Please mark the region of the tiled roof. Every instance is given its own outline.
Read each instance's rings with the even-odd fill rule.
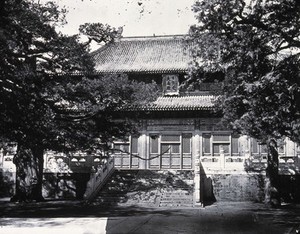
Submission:
[[[177,111],[198,110],[212,110],[214,106],[214,101],[216,100],[216,96],[210,95],[202,95],[198,96],[170,96],[160,97],[155,101],[146,105],[142,106],[137,106],[129,108],[129,110],[136,111],[136,110],[149,111]]]
[[[108,44],[92,53],[95,63],[95,68],[97,72],[110,73],[121,73],[119,72],[129,73],[133,72],[138,73],[158,73],[179,72],[183,72],[187,71],[190,58],[183,36],[155,36],[151,37],[142,37],[122,38],[118,41]]]

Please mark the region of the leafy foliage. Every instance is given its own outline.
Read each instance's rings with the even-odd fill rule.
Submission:
[[[272,137],[278,138],[287,137],[300,144],[300,63],[299,59],[300,37],[300,5],[298,0],[253,0],[249,1],[237,0],[202,0],[195,3],[193,8],[199,23],[191,27],[189,39],[194,42],[193,61],[191,65],[191,81],[197,80],[202,73],[209,72],[222,71],[224,75],[223,86],[223,94],[219,101],[219,106],[225,119],[232,127],[241,132],[262,140]]]
[[[101,135],[104,141],[104,136],[108,139],[113,135],[126,132],[127,127],[112,122],[111,114],[114,110],[130,103],[149,100],[155,93],[155,85],[142,85],[130,80],[125,75],[109,75],[105,76],[95,75],[93,60],[89,51],[88,43],[98,37],[97,41],[101,40],[108,43],[121,33],[109,26],[98,23],[92,24],[85,24],[80,27],[80,31],[89,37],[89,41],[82,44],[79,40],[79,35],[67,36],[57,32],[54,26],[64,23],[65,10],[60,8],[52,2],[42,5],[33,1],[24,1],[8,0],[3,2],[1,20],[6,23],[1,26],[1,50],[0,103],[1,110],[0,117],[0,136],[13,141],[21,142],[29,147],[54,148],[61,149],[66,146],[66,142],[76,140],[77,136],[82,140],[69,145],[72,149],[84,145],[97,135]],[[117,132],[116,126],[120,127]]]
[[[111,74],[111,75],[67,76],[63,78],[66,83],[60,83],[55,91],[51,90],[47,94],[48,101],[55,111],[56,115],[55,118],[60,130],[56,139],[64,142],[63,146],[65,150],[74,150],[79,149],[92,150],[98,147],[100,142],[104,148],[106,144],[111,142],[113,138],[125,136],[130,132],[135,132],[135,125],[129,120],[126,119],[115,121],[115,112],[128,106],[151,101],[157,97],[157,92],[158,88],[156,84],[147,84],[140,82],[133,81],[128,79],[127,75],[119,74]],[[59,79],[61,77],[57,77],[53,80]]]
[[[17,167],[17,183],[15,200],[41,199],[41,189],[43,166],[43,153],[45,149],[62,150],[93,149],[94,146],[101,147],[115,135],[123,135],[132,128],[127,121],[116,123],[112,118],[112,112],[119,108],[132,102],[138,102],[138,98],[150,99],[153,93],[141,93],[146,90],[141,88],[141,84],[129,81],[127,77],[120,75],[99,76],[95,74],[93,61],[89,49],[89,43],[93,40],[107,43],[114,40],[114,36],[120,36],[114,28],[100,24],[85,24],[79,29],[89,37],[87,42],[80,42],[80,35],[66,36],[56,31],[56,26],[65,22],[65,10],[59,8],[54,2],[49,2],[44,5],[28,0],[3,0],[0,6],[0,50],[1,54],[0,61],[0,138],[9,141],[17,142],[18,148],[14,161]],[[155,85],[149,85],[149,90],[154,91]],[[32,187],[32,180],[36,186]]]
[[[76,36],[65,36],[60,34],[55,31],[55,24],[63,23],[65,11],[58,8],[54,3],[50,2],[45,5],[41,5],[32,1],[18,1],[8,0],[3,3],[1,18],[1,34],[0,41],[1,39],[0,83],[1,109],[0,120],[0,134],[7,137],[11,140],[28,144],[35,145],[49,139],[47,136],[49,129],[51,134],[54,122],[51,122],[55,114],[49,105],[44,100],[42,93],[48,84],[49,73],[81,71],[92,71],[93,67],[93,63],[84,45],[79,42]],[[48,90],[56,88],[48,86]]]
[[[95,23],[91,24],[89,23],[85,23],[79,27],[79,30],[81,34],[88,36],[90,42],[91,41],[93,40],[100,44],[101,42],[108,43],[114,41],[115,38],[120,38],[123,30],[122,26],[117,29],[114,28],[109,25],[100,23]]]

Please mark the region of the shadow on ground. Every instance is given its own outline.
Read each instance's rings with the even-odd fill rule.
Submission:
[[[53,218],[66,217],[103,217],[126,216],[143,215],[152,213],[168,215],[171,212],[166,209],[158,209],[141,207],[135,206],[117,207],[102,207],[99,205],[90,205],[83,202],[73,201],[47,201],[49,202],[29,203],[16,203],[2,202],[0,203],[1,211],[0,217],[21,218],[45,218],[49,217]]]
[[[221,233],[296,233],[300,224],[300,207],[295,205],[289,204],[277,209],[265,207],[263,204],[246,202],[217,202],[210,206],[203,208],[176,209],[166,208],[152,208],[131,206],[125,207],[102,207],[98,205],[88,205],[79,201],[51,201],[36,203],[12,203],[1,201],[0,204],[1,213],[0,226],[28,227],[47,227],[45,228],[70,226],[83,227],[88,226],[95,233],[104,233],[108,234],[117,233]],[[98,231],[101,226],[104,232]]]

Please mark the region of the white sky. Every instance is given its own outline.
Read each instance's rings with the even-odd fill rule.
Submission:
[[[68,34],[73,34],[78,33],[78,28],[80,24],[98,22],[111,25],[116,28],[123,25],[123,36],[140,36],[159,35],[182,34],[187,33],[190,25],[196,23],[191,7],[195,0],[54,0],[61,6],[66,6],[68,11],[67,18],[68,24],[63,27],[61,32]]]

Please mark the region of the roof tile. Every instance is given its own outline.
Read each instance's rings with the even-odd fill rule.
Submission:
[[[170,96],[160,97],[155,101],[146,105],[136,106],[130,108],[127,110],[137,111],[135,110],[150,111],[176,111],[181,110],[179,111],[188,110],[212,110],[214,106],[214,101],[216,100],[216,96],[210,95],[202,95],[200,96]]]
[[[98,72],[109,73],[115,73],[122,72],[126,73],[135,72],[157,73],[162,72],[183,72],[188,70],[188,64],[191,59],[189,55],[187,46],[183,36],[164,36],[160,37],[149,37],[127,38],[122,38],[118,41],[109,44],[92,53],[96,64],[95,68]]]

